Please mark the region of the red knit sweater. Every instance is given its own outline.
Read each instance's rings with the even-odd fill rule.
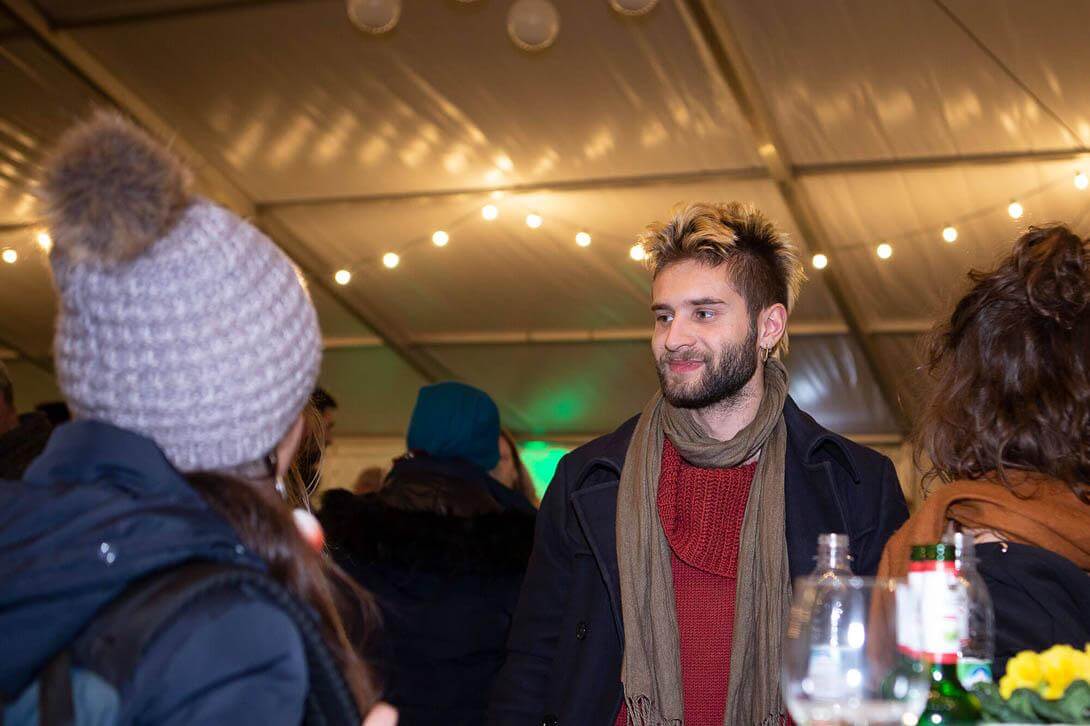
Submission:
[[[685,726],[722,726],[729,679],[739,541],[746,503],[757,464],[728,469],[703,469],[687,464],[667,438],[664,446],[657,504],[660,518],[670,548],[681,656]],[[624,726],[627,717],[623,703],[616,724]]]

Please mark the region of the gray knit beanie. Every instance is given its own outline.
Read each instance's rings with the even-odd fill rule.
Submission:
[[[295,267],[277,246],[254,227],[223,208],[190,193],[190,172],[150,136],[116,114],[101,113],[67,132],[45,168],[41,194],[54,245],[50,258],[60,302],[54,348],[59,383],[76,417],[103,421],[151,437],[181,472],[224,469],[261,460],[273,450],[303,408],[317,379],[322,347],[316,313]]]

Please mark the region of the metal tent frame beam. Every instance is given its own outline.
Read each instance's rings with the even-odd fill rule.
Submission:
[[[381,193],[270,199],[258,202],[259,209],[265,211],[412,201],[435,200],[452,197],[486,195],[496,192],[516,194],[613,190],[706,182],[775,180],[766,167],[751,167],[710,169],[666,173],[573,179],[515,184],[434,189]],[[795,179],[819,178],[824,176],[936,170],[954,167],[983,168],[1007,165],[1064,161],[1085,161],[1090,159],[1090,153],[1080,148],[998,152],[963,155],[945,155],[905,158],[858,160],[791,165],[787,168]]]

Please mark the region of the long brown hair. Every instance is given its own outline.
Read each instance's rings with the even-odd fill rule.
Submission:
[[[1090,245],[1062,225],[1031,228],[1017,240],[1013,250],[993,271],[970,271],[971,288],[929,340],[927,368],[934,383],[915,434],[917,461],[930,460],[929,477],[945,479],[979,479],[996,471],[1004,482],[1007,468],[1040,472],[1066,482],[1081,499],[1090,504]]]
[[[511,451],[511,455],[516,474],[513,490],[520,492],[536,509],[541,504],[532,479],[523,461],[514,437],[507,429],[501,429],[501,436],[507,443]]]
[[[356,649],[362,650],[379,619],[377,606],[372,598],[330,561],[306,542],[295,525],[291,509],[269,481],[252,481],[216,472],[199,472],[186,475],[190,484],[234,529],[242,542],[268,565],[270,575],[303,602],[307,603],[319,614],[322,636],[338,663],[361,714],[366,714],[379,698],[376,678]],[[352,625],[351,634],[345,624]]]

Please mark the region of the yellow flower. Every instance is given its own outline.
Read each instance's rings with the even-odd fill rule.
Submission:
[[[1007,676],[1017,683],[1017,687],[1036,688],[1038,684],[1043,678],[1040,662],[1040,655],[1031,651],[1022,651],[1009,661],[1006,672]]]
[[[1007,674],[1000,679],[999,686],[1000,695],[1005,700],[1009,699],[1013,693],[1020,685],[1011,675]]]
[[[1039,655],[1039,663],[1041,672],[1048,686],[1040,692],[1048,699],[1056,699],[1061,697],[1068,686],[1078,676],[1077,672],[1082,664],[1076,661],[1077,657],[1084,654],[1067,645],[1056,645]]]

